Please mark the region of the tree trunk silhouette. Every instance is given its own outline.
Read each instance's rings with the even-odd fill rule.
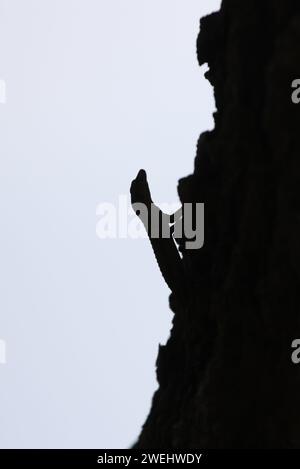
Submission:
[[[208,63],[209,69],[206,76],[214,88],[216,102],[215,129],[200,136],[193,174],[179,181],[179,195],[182,202],[205,202],[205,244],[201,250],[183,250],[189,293],[184,305],[176,300],[176,292],[171,293],[170,304],[175,314],[170,338],[166,346],[160,347],[157,363],[158,389],[154,396],[151,410],[135,448],[300,448],[300,365],[293,364],[291,342],[300,336],[300,138],[300,106],[292,102],[292,81],[300,77],[300,0],[223,0],[220,11],[202,19],[197,46],[199,63]]]

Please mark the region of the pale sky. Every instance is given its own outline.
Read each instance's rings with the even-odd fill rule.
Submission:
[[[0,0],[0,79],[5,80],[7,103],[0,105],[0,183],[1,193],[0,340],[5,340],[7,364],[0,364],[0,448],[126,448],[134,442],[149,411],[152,396],[156,387],[155,364],[159,343],[165,343],[170,331],[172,316],[168,306],[168,291],[158,270],[148,240],[99,240],[96,235],[96,206],[102,202],[117,203],[119,195],[128,193],[131,180],[141,166],[147,170],[155,201],[177,202],[177,179],[192,172],[197,140],[200,132],[212,128],[214,105],[212,90],[197,63],[196,42],[200,17],[219,8],[221,0],[8,0]]]

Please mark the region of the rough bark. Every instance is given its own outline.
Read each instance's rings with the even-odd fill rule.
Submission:
[[[205,202],[205,245],[200,251],[183,251],[183,260],[190,289],[185,305],[177,301],[176,292],[171,293],[170,304],[175,314],[170,338],[166,346],[160,347],[157,363],[158,389],[154,396],[151,410],[137,443],[136,448],[300,448],[300,367],[291,362],[291,341],[300,337],[300,161],[300,146],[298,135],[300,128],[300,107],[291,102],[291,82],[300,76],[300,0],[224,0],[220,11],[202,19],[198,43],[199,64],[209,64],[207,76],[214,88],[216,102],[215,129],[200,136],[195,163],[194,173],[179,181],[179,194],[182,202]]]

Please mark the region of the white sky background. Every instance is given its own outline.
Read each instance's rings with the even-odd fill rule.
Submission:
[[[6,81],[7,103],[0,105],[0,205],[1,217],[0,248],[0,339],[6,341],[7,364],[0,367],[0,447],[5,448],[126,448],[134,442],[150,408],[151,398],[156,387],[155,364],[159,343],[165,343],[169,334],[172,317],[168,307],[168,290],[161,278],[148,240],[98,240],[95,233],[97,205],[101,202],[117,202],[119,194],[127,194],[131,180],[142,166],[147,170],[154,199],[160,202],[177,202],[177,179],[192,172],[197,140],[200,132],[213,127],[212,113],[214,109],[212,90],[197,63],[196,42],[200,17],[219,8],[221,0],[35,0],[0,0],[0,77]]]

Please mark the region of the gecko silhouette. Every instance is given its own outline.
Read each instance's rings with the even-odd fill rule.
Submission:
[[[176,223],[182,223],[182,208],[171,215],[166,214],[157,206],[153,203],[147,179],[147,175],[145,170],[141,169],[131,184],[130,190],[131,196],[131,201],[133,209],[142,222],[146,230],[154,252],[160,270],[164,279],[171,291],[178,299],[182,299],[185,294],[185,283],[184,266],[173,235],[175,230]],[[158,226],[152,226],[158,222],[162,230],[158,232]]]

